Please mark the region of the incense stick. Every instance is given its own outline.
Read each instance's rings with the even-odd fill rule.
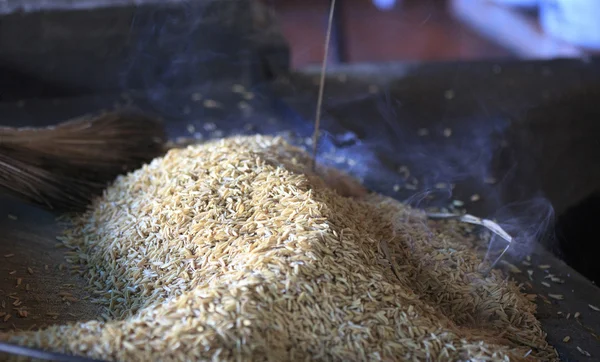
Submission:
[[[315,123],[315,127],[313,135],[313,156],[312,165],[313,171],[316,171],[316,160],[318,145],[321,111],[322,106],[326,71],[329,50],[329,46],[332,30],[333,18],[335,6],[335,0],[331,0],[329,16],[325,43],[324,50],[324,55],[322,65],[321,75],[320,76],[319,91],[316,110]]]

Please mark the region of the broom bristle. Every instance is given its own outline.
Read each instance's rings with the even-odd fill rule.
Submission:
[[[144,164],[163,154],[166,134],[161,121],[134,111],[121,111],[101,114],[96,117],[85,117],[65,122],[55,126],[43,128],[0,128],[0,187],[6,192],[23,200],[48,209],[64,212],[69,211],[80,211],[86,208],[91,199],[101,194],[105,187],[119,175],[140,167]]]

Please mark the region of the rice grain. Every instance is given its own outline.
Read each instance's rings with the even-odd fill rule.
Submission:
[[[24,345],[101,359],[125,361],[177,361],[192,360],[249,361],[254,360],[285,361],[308,360],[327,361],[482,360],[488,361],[557,360],[556,353],[547,343],[539,322],[534,315],[536,305],[496,269],[485,276],[479,271],[482,258],[472,246],[480,240],[473,236],[465,236],[456,221],[430,221],[423,213],[384,196],[366,193],[356,182],[335,171],[311,173],[309,155],[279,138],[245,135],[172,150],[137,171],[119,177],[93,205],[87,213],[75,217],[61,239],[69,249],[68,263],[80,267],[88,281],[90,298],[106,308],[101,319],[0,335],[4,339]]]

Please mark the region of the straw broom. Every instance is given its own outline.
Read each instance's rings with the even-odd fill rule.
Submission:
[[[46,209],[62,212],[83,211],[92,199],[101,194],[105,187],[119,175],[137,168],[163,153],[166,134],[160,121],[141,113],[129,110],[104,113],[94,117],[86,116],[49,127],[39,128],[20,128],[0,127],[0,191]]]

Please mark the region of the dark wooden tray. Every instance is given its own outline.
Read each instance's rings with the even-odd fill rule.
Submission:
[[[320,156],[363,178],[371,189],[420,206],[427,205],[425,195],[433,195],[432,202],[444,205],[455,199],[466,200],[466,210],[479,216],[496,217],[512,232],[521,232],[522,242],[506,259],[523,271],[512,276],[526,285],[528,292],[547,296],[538,300],[539,316],[551,344],[556,347],[564,361],[591,361],[600,356],[599,339],[600,314],[587,305],[600,306],[600,289],[533,240],[541,237],[550,204],[561,213],[600,184],[600,178],[593,166],[599,163],[586,136],[598,127],[583,121],[555,131],[539,132],[553,123],[540,123],[544,117],[519,118],[547,101],[547,95],[585,94],[600,78],[597,70],[586,72],[588,65],[554,63],[497,64],[453,65],[422,67],[372,68],[366,72],[363,68],[334,70],[326,92],[327,100],[324,123],[327,131]],[[300,141],[311,135],[315,92],[313,75],[308,70],[282,82],[255,86],[252,100],[232,91],[231,82],[165,92],[159,99],[148,92],[134,92],[59,99],[46,99],[0,104],[0,118],[5,125],[44,125],[129,102],[168,119],[168,130],[171,137],[190,136],[216,137],[239,133],[286,133]],[[52,215],[13,200],[3,199],[0,205],[0,300],[7,302],[6,312],[14,314],[8,294],[15,293],[30,312],[26,319],[14,316],[0,325],[1,329],[26,328],[95,317],[99,310],[85,302],[81,279],[69,271],[54,240],[59,231]],[[551,158],[547,160],[565,168],[575,184],[562,194],[554,183],[539,183],[540,178],[552,177],[551,167],[537,161],[536,155],[542,151]],[[515,152],[509,156],[529,161],[530,173],[525,166],[517,172],[505,174],[502,167],[492,167],[497,157],[495,143]],[[421,194],[401,186],[408,182],[395,169],[402,164],[433,189]],[[537,187],[547,203],[523,204],[510,209],[506,203],[531,199]],[[208,108],[194,99],[199,93],[222,104],[220,108]],[[455,192],[435,191],[435,184],[443,181],[456,183]],[[488,172],[505,177],[493,186],[481,180]],[[560,84],[545,78],[567,69],[572,66]],[[63,290],[72,293],[79,301],[67,304],[58,294]],[[452,173],[449,165],[462,160],[464,171]],[[562,285],[544,278],[550,273],[565,281]],[[547,297],[548,293],[564,295],[564,300],[558,301]],[[417,136],[420,128],[429,129],[429,138]],[[486,162],[491,166],[477,173],[471,171]],[[476,202],[467,202],[475,192],[482,198]],[[557,158],[560,150],[570,152],[569,157]],[[591,359],[582,355],[576,346],[592,354]],[[442,135],[447,127],[454,130],[449,138]],[[368,158],[364,152],[366,145],[373,152]],[[325,156],[336,151],[339,158]],[[480,157],[469,158],[478,149]],[[526,269],[534,271],[530,281]],[[458,152],[454,157],[444,157],[451,152]],[[565,336],[571,336],[568,343],[562,342]],[[561,113],[554,109],[555,121]],[[532,266],[521,265],[524,260]]]

